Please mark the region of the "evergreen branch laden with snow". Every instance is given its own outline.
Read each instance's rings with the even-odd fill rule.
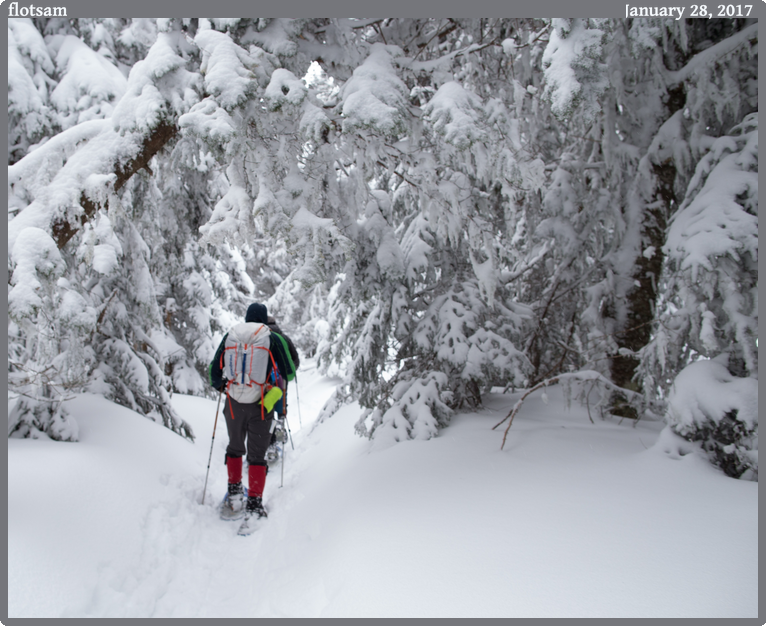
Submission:
[[[355,400],[367,411],[356,430],[379,444],[438,436],[456,410],[478,408],[491,388],[527,389],[552,378],[597,371],[601,410],[632,419],[658,414],[723,468],[757,478],[757,426],[740,406],[676,420],[670,392],[694,396],[685,368],[710,358],[728,370],[730,389],[757,379],[757,24],[752,20],[699,20],[695,23],[651,17],[638,20],[563,18],[323,18],[9,19],[9,372],[13,436],[76,439],[78,430],[61,407],[68,395],[90,390],[134,409],[187,437],[194,435],[170,407],[171,393],[209,394],[205,370],[221,337],[254,300],[266,302],[280,324],[325,371],[343,381],[324,417]]]

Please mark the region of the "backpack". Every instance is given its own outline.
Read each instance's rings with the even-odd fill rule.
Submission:
[[[279,333],[272,331],[272,336],[278,339],[282,348],[284,355],[284,360],[286,368],[285,377],[288,382],[295,379],[296,369],[286,339]]]
[[[221,356],[221,367],[224,378],[228,379],[227,394],[239,403],[249,404],[260,400],[268,389],[263,389],[279,382],[275,380],[270,384],[267,379],[271,369],[272,377],[279,376],[277,367],[270,349],[271,332],[267,325],[255,322],[246,322],[234,326],[227,335],[223,352]]]

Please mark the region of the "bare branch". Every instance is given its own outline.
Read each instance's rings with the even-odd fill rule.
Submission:
[[[377,160],[376,163],[382,167],[383,167],[390,171],[397,176],[407,183],[417,188],[421,188],[417,184],[412,181],[408,180],[405,176],[398,172],[394,169],[390,169],[387,165],[380,160]]]
[[[525,393],[516,403],[507,416],[492,428],[493,430],[499,426],[508,419],[510,418],[509,424],[505,431],[501,448],[502,450],[505,444],[508,432],[516,415],[527,397],[539,389],[558,382],[560,378],[556,377],[542,382],[536,385]]]
[[[633,397],[643,401],[644,397],[639,393],[617,386],[598,372],[591,370],[586,371],[574,372],[562,374],[550,379],[542,381],[524,393],[524,394],[516,403],[507,416],[495,425],[492,430],[503,424],[506,420],[510,420],[504,434],[503,441],[501,447],[502,450],[506,442],[507,436],[513,421],[524,401],[531,394],[540,389],[560,382],[566,379],[572,379],[582,382],[593,381],[593,384],[601,384],[624,395],[626,397]],[[593,421],[589,411],[589,418]]]

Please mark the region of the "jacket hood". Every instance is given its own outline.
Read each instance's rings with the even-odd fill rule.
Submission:
[[[268,315],[267,308],[265,305],[258,303],[253,303],[248,308],[245,319],[246,322],[256,322],[266,324],[268,320]]]

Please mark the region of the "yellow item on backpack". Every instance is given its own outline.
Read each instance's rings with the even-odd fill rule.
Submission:
[[[266,393],[263,399],[262,404],[266,411],[269,412],[273,411],[274,406],[282,397],[283,393],[281,387],[274,386]]]

